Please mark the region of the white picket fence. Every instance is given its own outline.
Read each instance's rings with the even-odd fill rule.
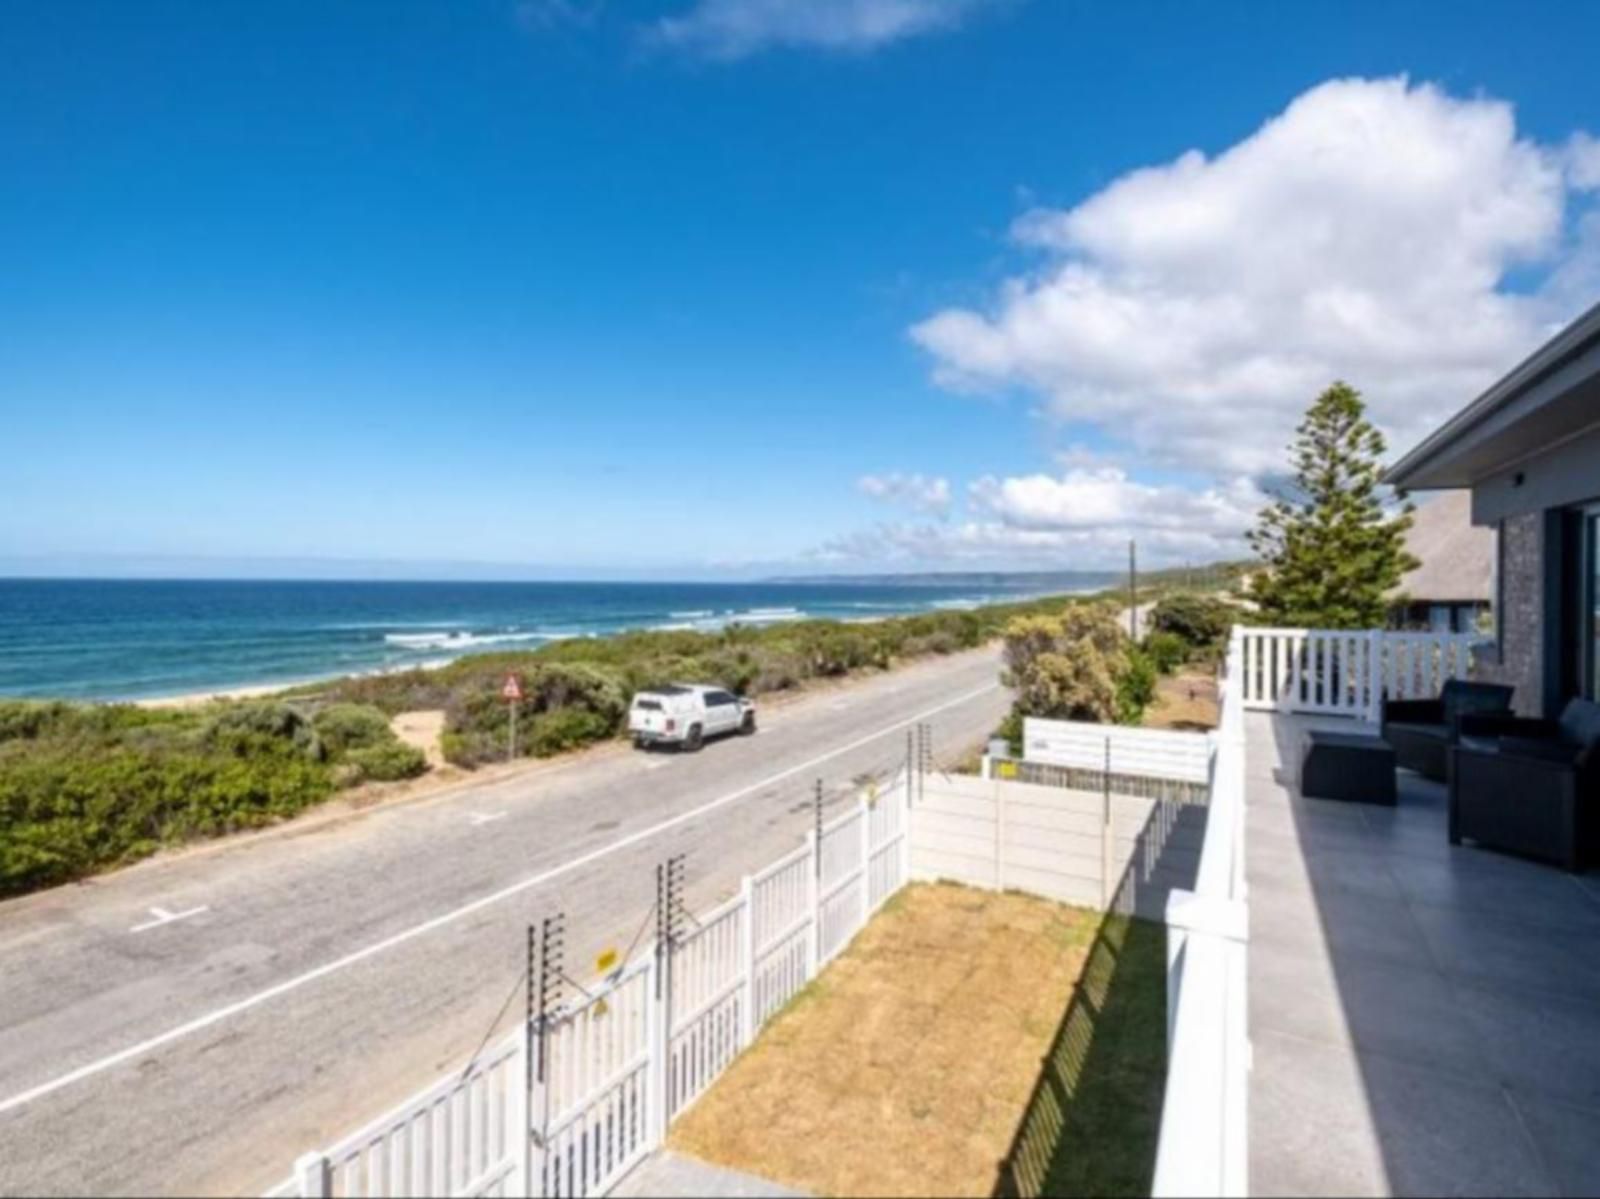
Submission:
[[[1347,715],[1375,721],[1382,698],[1398,699],[1433,698],[1447,679],[1469,677],[1474,648],[1483,641],[1479,634],[1267,628],[1236,629],[1233,644],[1238,645],[1237,675],[1244,708]]]
[[[600,1195],[664,1140],[669,1123],[697,1100],[774,1015],[850,942],[874,914],[910,878],[909,789],[903,773],[880,796],[868,791],[853,808],[808,834],[805,844],[743,880],[739,894],[705,916],[666,954],[652,946],[542,1028],[522,1026],[477,1058],[335,1145],[301,1156],[291,1177],[268,1196],[480,1196],[495,1199]]]

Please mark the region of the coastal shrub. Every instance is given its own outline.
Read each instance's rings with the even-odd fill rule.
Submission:
[[[1164,597],[1155,604],[1150,613],[1149,623],[1152,631],[1172,634],[1197,651],[1208,653],[1216,651],[1226,639],[1232,627],[1241,617],[1241,609],[1218,597],[1186,593],[1179,593]]]
[[[1014,715],[1081,721],[1136,723],[1154,697],[1158,672],[1149,654],[1125,638],[1116,610],[1108,604],[1085,604],[1065,609],[1054,615],[1021,617],[1007,626],[1004,639],[1005,682],[1017,691]],[[1021,734],[1019,727],[1006,729],[1008,740]]]
[[[0,743],[11,740],[30,739],[37,737],[71,709],[67,703],[24,700],[2,700],[0,704]]]
[[[359,779],[367,781],[395,781],[418,777],[427,771],[427,759],[423,751],[413,746],[391,738],[388,742],[359,746],[345,752],[341,766],[353,767],[359,774]]]
[[[7,830],[0,842],[0,894],[16,894],[64,881],[149,854],[164,845],[266,824],[292,815],[327,797],[333,785],[327,768],[283,741],[270,742],[276,749],[246,756],[175,747],[159,753],[120,747],[91,755],[70,739],[50,746],[7,746],[0,756],[0,824]]]
[[[1154,700],[1158,675],[1157,669],[1150,655],[1139,647],[1131,647],[1127,650],[1125,667],[1117,678],[1116,699],[1116,720],[1124,724],[1137,724],[1148,706]]]
[[[1150,633],[1144,640],[1143,649],[1157,672],[1162,675],[1169,675],[1186,662],[1190,653],[1188,644],[1174,633],[1163,631]]]
[[[1004,639],[1005,682],[1017,692],[1017,707],[1023,714],[1049,718],[1106,722],[1117,718],[1119,711],[1118,681],[1128,667],[1128,652],[1116,614],[1109,606],[1085,605],[1066,609],[1055,616],[1024,616],[1007,626]]]
[[[617,671],[580,663],[542,663],[523,672],[523,700],[518,704],[519,755],[543,756],[617,734],[622,726],[632,692]],[[446,712],[447,737],[442,743],[447,760],[468,767],[504,758],[507,748],[509,707],[500,695],[498,671],[479,680],[471,690],[456,694]]]
[[[312,723],[298,710],[286,703],[275,701],[242,701],[216,705],[202,736],[209,745],[241,757],[276,743],[286,744],[313,761],[324,761],[328,754]]]
[[[527,752],[536,757],[547,757],[612,736],[617,730],[614,718],[596,711],[572,708],[563,708],[541,714],[534,719],[527,741]]]
[[[312,718],[313,727],[327,753],[336,758],[349,751],[397,744],[388,716],[374,705],[339,702],[320,709]]]

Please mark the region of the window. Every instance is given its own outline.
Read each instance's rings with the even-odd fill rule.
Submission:
[[[709,706],[719,706],[733,704],[737,702],[734,696],[725,691],[715,690],[706,692],[705,703]]]

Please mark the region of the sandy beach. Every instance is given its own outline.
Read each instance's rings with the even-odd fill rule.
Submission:
[[[434,670],[450,664],[465,654],[380,670],[320,675],[298,680],[266,684],[248,685],[167,696],[142,698],[126,701],[140,707],[159,709],[182,709],[200,706],[213,702],[262,698],[280,694],[292,689],[354,677],[369,677],[415,670]]]

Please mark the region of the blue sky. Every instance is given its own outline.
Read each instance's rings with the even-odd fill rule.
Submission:
[[[1336,374],[1363,388],[1400,449],[1600,294],[1598,6],[1575,4],[1081,4],[1058,0],[569,0],[247,4],[18,1],[0,7],[0,572],[303,573],[307,560],[472,574],[474,562],[550,574],[733,575],[785,570],[1106,566],[1135,535],[1155,562],[1233,555],[1298,412]]]

